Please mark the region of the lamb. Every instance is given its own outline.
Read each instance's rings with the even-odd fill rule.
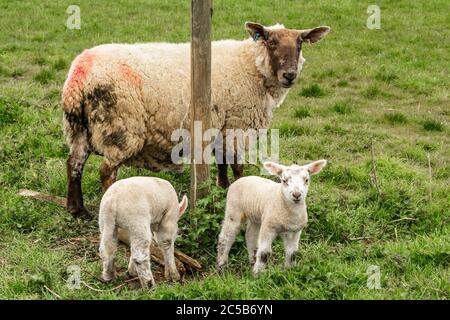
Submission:
[[[255,176],[244,177],[234,182],[229,188],[227,195],[225,215],[218,243],[217,267],[220,272],[227,262],[230,249],[239,231],[243,221],[247,219],[246,241],[250,264],[253,265],[253,273],[256,275],[263,271],[271,254],[273,241],[279,234],[283,241],[285,249],[285,267],[292,266],[294,254],[298,251],[298,244],[301,233],[308,221],[307,210],[305,201],[309,185],[310,176],[319,173],[328,161],[322,159],[303,166],[296,165],[286,166],[271,162],[264,162],[264,166],[271,174],[279,176],[282,183],[277,183],[271,180]]]
[[[187,197],[183,196],[182,200],[179,204],[177,195],[172,185],[166,180],[150,177],[133,177],[115,182],[105,193],[101,201],[99,215],[99,223],[101,238],[99,250],[103,263],[103,271],[102,276],[105,281],[109,281],[115,278],[116,274],[114,264],[115,257],[118,241],[118,228],[128,231],[131,251],[131,255],[128,268],[128,272],[132,275],[138,275],[142,287],[147,288],[155,284],[150,265],[150,247],[153,232],[160,248],[163,252],[165,265],[165,277],[169,280],[177,281],[181,278],[175,265],[174,250],[174,244],[177,233],[177,222],[187,208]]]
[[[115,181],[119,167],[123,164],[157,171],[162,169],[181,170],[183,166],[172,162],[171,151],[178,141],[172,141],[171,136],[175,129],[189,129],[190,79],[190,43],[146,43],[141,44],[105,44],[84,51],[73,61],[63,89],[62,100],[64,132],[70,149],[67,165],[68,187],[67,210],[75,216],[89,215],[83,204],[81,184],[83,167],[91,152],[105,157],[100,169],[103,191]],[[297,80],[305,60],[302,54],[302,43],[316,43],[329,32],[330,27],[320,27],[304,30],[287,29],[282,25],[267,27],[257,23],[246,22],[245,27],[252,37],[244,41],[224,40],[212,42],[212,94],[211,115],[212,127],[220,130],[225,137],[226,129],[258,130],[269,127],[274,109],[281,105],[290,89]],[[228,188],[227,163],[218,158],[218,172],[217,184]],[[231,163],[235,179],[243,176],[243,164]]]

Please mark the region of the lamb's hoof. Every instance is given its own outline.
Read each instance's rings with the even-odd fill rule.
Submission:
[[[128,270],[128,274],[133,277],[136,277],[138,275],[136,270],[134,266],[133,267],[129,267]]]
[[[255,278],[259,276],[264,270],[264,268],[259,267],[255,267],[255,265],[252,270],[252,274]]]
[[[67,211],[73,216],[77,218],[81,218],[86,219],[91,218],[91,216],[88,210],[83,206],[68,206]]]
[[[156,284],[155,283],[154,279],[150,279],[152,280],[145,281],[141,281],[141,288],[145,290],[150,290],[155,287]]]
[[[216,263],[216,271],[221,275],[223,275],[224,274],[225,264],[222,264]]]
[[[102,274],[102,279],[107,282],[108,282],[116,278],[116,272],[114,271],[110,272],[104,271]]]
[[[174,282],[179,282],[181,278],[179,274],[180,273],[174,273],[170,275],[169,274],[168,280]]]

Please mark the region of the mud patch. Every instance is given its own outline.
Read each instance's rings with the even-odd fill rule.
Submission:
[[[113,146],[118,147],[116,148],[122,149],[126,147],[127,143],[126,132],[123,130],[119,130],[103,136],[103,144],[108,147]]]

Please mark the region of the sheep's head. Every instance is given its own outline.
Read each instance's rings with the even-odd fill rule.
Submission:
[[[303,166],[296,165],[286,166],[272,162],[266,162],[263,164],[266,170],[268,170],[271,174],[279,176],[281,180],[282,193],[286,200],[295,204],[304,203],[308,191],[310,180],[310,176],[318,173],[327,165],[327,161],[322,159]]]
[[[272,27],[266,27],[260,24],[251,22],[246,22],[245,27],[255,41],[260,42],[267,50],[271,72],[277,78],[280,85],[285,88],[290,88],[296,81],[301,70],[304,59],[301,51],[303,42],[316,43],[330,31],[330,28],[325,26],[304,30],[287,29],[280,25],[276,25]]]

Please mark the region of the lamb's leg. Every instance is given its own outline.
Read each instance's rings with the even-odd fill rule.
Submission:
[[[272,229],[263,225],[259,232],[258,243],[258,247],[256,257],[256,261],[253,268],[253,273],[256,275],[265,269],[267,263],[271,255],[272,251],[272,243],[276,236],[276,232]]]
[[[157,241],[159,246],[162,251],[164,257],[165,267],[165,278],[170,281],[179,281],[180,277],[179,273],[176,267],[174,255],[174,243],[176,236],[177,228],[176,223],[171,222],[167,221],[162,221],[156,234]]]
[[[101,231],[101,240],[99,250],[100,256],[103,262],[103,267],[102,278],[106,281],[110,281],[116,277],[116,273],[114,264],[115,258],[115,254],[117,249],[118,243],[117,234],[117,230],[114,224],[102,223],[100,227]]]
[[[292,232],[282,233],[281,237],[283,241],[285,249],[285,267],[289,267],[293,264],[294,260],[295,254],[298,250],[299,239],[301,234],[301,231],[297,232]]]
[[[106,191],[116,180],[118,173],[119,166],[111,166],[107,160],[104,160],[101,165],[100,169],[100,173],[102,188],[103,192],[107,192]]]
[[[229,250],[230,252],[231,247],[234,242],[236,237],[240,230],[241,220],[241,212],[232,206],[227,204],[225,216],[222,228],[219,237],[218,244],[218,248],[217,261],[216,266],[218,271],[221,271],[228,260]]]
[[[67,209],[73,216],[89,216],[89,212],[85,208],[83,202],[82,190],[81,185],[82,173],[84,165],[90,154],[86,133],[82,132],[73,138],[67,163],[68,190],[67,203]]]
[[[130,232],[130,242],[132,266],[136,272],[139,278],[141,285],[143,289],[148,289],[150,283],[150,287],[154,286],[155,282],[151,271],[150,256],[151,233],[150,229],[150,225],[142,224],[133,229],[133,232]]]
[[[130,255],[130,258],[128,266],[128,274],[131,276],[136,277],[138,275],[136,269],[136,268],[133,262],[133,259]]]
[[[249,258],[249,262],[252,266],[255,262],[256,254],[258,237],[260,228],[261,227],[259,224],[255,224],[248,221],[245,238],[246,236],[246,241]]]

